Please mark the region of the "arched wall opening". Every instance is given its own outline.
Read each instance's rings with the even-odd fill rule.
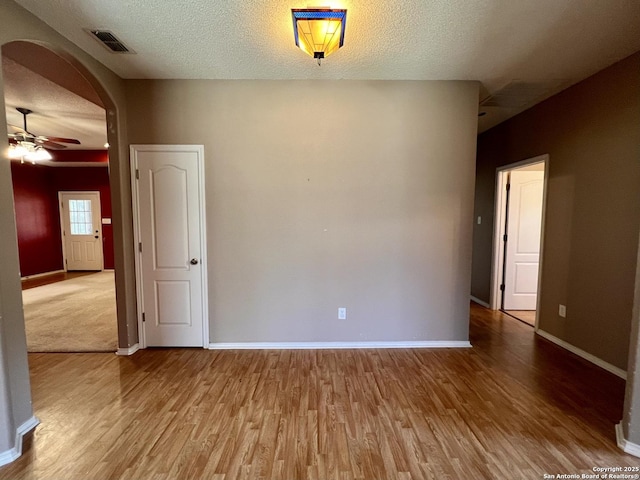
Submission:
[[[117,107],[110,94],[89,70],[71,54],[41,42],[22,40],[17,40],[2,45],[2,52],[31,70],[77,95],[95,102],[99,102],[106,112],[107,137],[110,146],[109,153],[109,181],[112,192],[111,200],[112,204],[116,289],[118,340],[118,347],[126,348],[137,340],[137,331],[131,331],[127,323],[127,293],[125,285],[123,267],[124,262],[122,253],[125,247],[123,239],[123,222],[121,194],[120,161],[120,140]]]
[[[100,100],[106,111],[107,137],[110,144],[110,163],[109,174],[111,194],[114,256],[119,351],[133,352],[138,341],[136,312],[130,176],[128,165],[128,147],[126,129],[126,98],[124,81],[107,68],[32,15],[12,3],[0,3],[0,17],[6,20],[5,27],[0,32],[0,47],[35,49],[53,59],[60,70],[70,72],[83,78]],[[20,456],[23,436],[37,426],[32,405],[20,279],[20,274],[11,172],[7,142],[0,150],[0,301],[0,466]],[[7,138],[6,120],[0,127],[0,136]],[[0,110],[5,111],[4,95],[0,95]],[[4,82],[0,68],[0,88],[4,93]]]

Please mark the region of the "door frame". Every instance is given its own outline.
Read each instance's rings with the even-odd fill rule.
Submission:
[[[143,319],[143,310],[144,310],[142,257],[140,247],[140,228],[138,174],[138,163],[137,156],[139,152],[188,152],[197,154],[198,176],[198,188],[199,210],[201,253],[201,269],[202,293],[201,297],[203,321],[203,348],[208,349],[210,344],[209,333],[209,323],[207,267],[206,218],[206,206],[204,172],[204,145],[189,145],[131,144],[130,149],[130,160],[133,216],[133,231],[135,258],[136,299],[136,311],[138,326],[138,340],[140,348],[147,348]]]
[[[506,218],[506,201],[505,188],[507,173],[512,170],[538,163],[544,163],[544,169],[542,209],[539,264],[536,309],[535,330],[538,331],[538,324],[540,301],[540,291],[543,266],[544,237],[547,197],[547,192],[549,165],[549,154],[544,154],[517,162],[499,167],[496,170],[495,199],[494,214],[493,250],[491,280],[490,305],[491,310],[500,310],[501,291],[500,287],[504,262],[504,252],[502,236]]]
[[[91,194],[96,194],[99,202],[97,203],[100,214],[98,223],[100,232],[101,252],[101,267],[100,271],[104,271],[104,240],[102,228],[102,215],[100,191],[58,191],[59,212],[60,222],[60,232],[62,244],[63,263],[64,271],[68,272],[68,266],[66,248],[66,242],[64,232],[64,224],[65,220],[62,207],[61,206],[63,203],[62,194],[69,194],[73,195],[78,194],[84,195]]]

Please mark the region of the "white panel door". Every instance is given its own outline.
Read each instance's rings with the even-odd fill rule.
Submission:
[[[136,146],[132,147],[137,170],[139,237],[141,243],[142,291],[144,318],[144,342],[146,346],[204,346],[203,325],[203,299],[201,225],[201,205],[199,169],[200,151],[191,149],[162,151],[160,145],[151,150]]]
[[[59,192],[62,235],[66,270],[77,271],[102,271],[103,265],[102,230],[101,219],[100,196],[99,192]]]
[[[510,190],[507,232],[507,244],[505,262],[505,273],[504,310],[535,310],[537,298],[541,227],[543,196],[544,171],[519,171],[515,170],[510,175]]]

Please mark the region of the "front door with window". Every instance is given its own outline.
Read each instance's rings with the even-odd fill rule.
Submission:
[[[65,270],[72,271],[103,271],[103,257],[101,219],[100,196],[99,192],[59,192],[62,236],[65,261]]]

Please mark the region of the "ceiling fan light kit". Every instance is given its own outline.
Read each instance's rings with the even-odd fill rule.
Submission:
[[[52,158],[51,154],[44,148],[31,142],[25,141],[19,141],[15,144],[11,144],[9,148],[9,159],[20,159],[22,164],[27,160],[34,164],[40,161],[51,160]]]
[[[26,108],[18,107],[15,109],[23,115],[23,128],[16,127],[20,133],[9,134],[9,159],[20,159],[22,164],[27,160],[34,164],[40,161],[52,160],[51,154],[45,149],[43,145],[55,149],[63,149],[67,147],[56,142],[79,144],[81,143],[76,139],[57,137],[36,136],[28,131],[27,126],[27,117],[32,111]]]

